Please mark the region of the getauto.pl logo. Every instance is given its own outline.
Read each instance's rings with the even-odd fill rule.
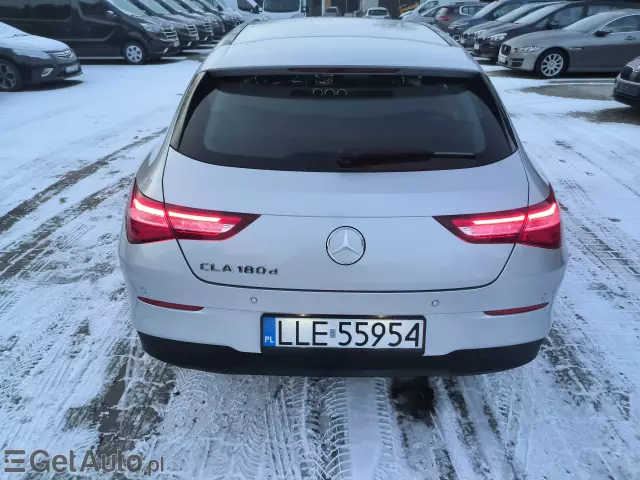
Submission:
[[[37,473],[52,472],[59,473],[84,473],[141,472],[145,475],[150,475],[157,472],[164,472],[164,458],[147,460],[143,459],[141,455],[126,455],[120,450],[112,454],[98,454],[90,449],[79,455],[76,451],[72,450],[64,454],[51,455],[47,450],[37,449],[27,455],[26,450],[14,449],[4,449],[4,473],[24,473],[28,470]]]

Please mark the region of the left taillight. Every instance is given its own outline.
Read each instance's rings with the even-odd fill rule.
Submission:
[[[222,212],[198,209],[167,204],[144,196],[134,182],[126,215],[126,230],[128,241],[133,244],[149,243],[173,239],[206,240],[223,240],[234,236],[258,218],[260,215]]]
[[[562,239],[562,229],[559,207],[552,189],[547,199],[535,205],[520,209],[482,214],[442,216],[434,217],[442,225],[461,239],[469,243],[482,244],[495,244],[516,243],[540,248],[557,249],[561,247]]]
[[[143,195],[139,190],[136,183],[134,182],[126,215],[126,232],[129,243],[135,244],[139,244],[155,242],[173,239],[174,237],[166,217],[164,203],[149,198]]]

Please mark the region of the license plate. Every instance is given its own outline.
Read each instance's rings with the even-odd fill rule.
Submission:
[[[397,350],[423,352],[426,327],[425,317],[386,317],[382,318],[370,317],[363,318],[283,316],[262,315],[262,350],[281,350],[289,348],[346,349]]]
[[[180,45],[180,41],[178,40],[177,40],[173,42],[173,46],[176,47],[178,47]]]
[[[66,67],[65,70],[66,73],[73,73],[78,71],[79,70],[79,66],[77,65],[71,65],[73,66]]]
[[[501,54],[499,54],[498,59],[498,63],[502,64],[506,64],[507,62],[507,57],[505,55]]]

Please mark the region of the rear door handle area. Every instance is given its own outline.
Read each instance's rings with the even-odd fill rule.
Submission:
[[[624,38],[624,40],[629,41],[633,40],[637,40],[637,37],[635,36],[628,36]]]

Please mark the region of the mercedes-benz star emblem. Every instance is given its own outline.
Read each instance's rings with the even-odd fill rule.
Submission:
[[[366,245],[363,235],[357,230],[351,227],[342,226],[336,229],[329,235],[326,245],[327,252],[330,258],[336,263],[342,265],[351,265],[359,261],[362,257],[365,251]]]

